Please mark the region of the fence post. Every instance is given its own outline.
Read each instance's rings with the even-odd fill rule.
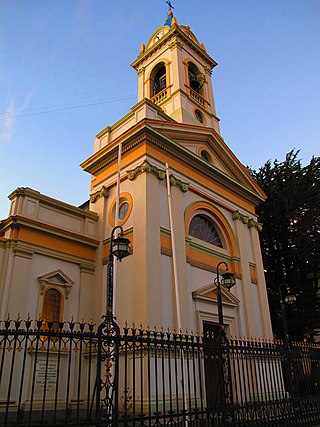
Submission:
[[[231,377],[230,356],[230,349],[229,340],[225,334],[218,340],[219,346],[219,351],[221,359],[221,371],[223,383],[223,394],[224,394],[222,402],[223,405],[222,410],[222,414],[223,426],[232,426],[235,424],[234,415],[234,411],[232,389]]]
[[[96,383],[97,387],[96,402],[96,420],[97,426],[106,426],[117,425],[119,413],[119,356],[120,334],[120,329],[114,319],[104,315],[104,320],[98,328],[98,349],[97,366]],[[104,363],[104,372],[102,372],[102,363]]]
[[[96,426],[100,426],[102,424],[101,417],[101,393],[102,385],[101,374],[102,352],[102,330],[103,324],[100,324],[97,331],[97,340],[98,344],[97,355],[97,363],[96,378],[95,382],[96,394]]]

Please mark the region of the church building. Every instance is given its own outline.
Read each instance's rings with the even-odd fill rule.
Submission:
[[[57,321],[70,319],[100,322],[106,310],[106,275],[111,232],[117,223],[123,228],[124,236],[130,240],[131,254],[120,262],[115,261],[114,282],[114,311],[119,325],[130,324],[203,332],[214,329],[219,321],[216,278],[227,270],[235,274],[236,284],[230,291],[221,288],[225,330],[228,336],[272,338],[272,333],[259,238],[260,224],[254,209],[266,196],[221,137],[212,83],[212,74],[217,64],[188,26],[179,25],[171,7],[166,20],[141,46],[137,57],[131,65],[137,73],[138,101],[124,117],[100,131],[94,139],[93,154],[80,165],[91,177],[90,200],[79,208],[44,195],[33,189],[21,187],[10,193],[11,206],[9,216],[0,223],[0,319],[16,317]]]

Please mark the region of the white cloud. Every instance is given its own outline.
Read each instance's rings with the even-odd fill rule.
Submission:
[[[0,117],[0,142],[6,143],[10,142],[14,131],[14,127],[16,118],[20,114],[29,106],[33,92],[27,93],[22,101],[21,107],[16,109],[14,105],[12,97],[9,102],[8,107],[3,117]]]
[[[0,127],[0,141],[3,142],[10,142],[13,132],[15,119],[14,118],[14,112],[15,114],[13,100],[11,99],[9,103],[9,105],[5,114],[3,118],[1,118]]]

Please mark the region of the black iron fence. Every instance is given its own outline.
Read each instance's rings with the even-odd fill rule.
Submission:
[[[248,341],[235,338],[221,344],[214,335],[206,337],[159,330],[125,327],[122,332],[115,323],[103,323],[97,327],[83,322],[69,322],[56,324],[40,321],[6,321],[0,322],[0,425],[54,426],[58,425],[79,426],[295,426],[303,425],[308,426],[320,424],[320,346],[295,343],[285,347],[281,342]]]

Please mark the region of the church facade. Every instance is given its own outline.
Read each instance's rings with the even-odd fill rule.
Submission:
[[[221,138],[212,85],[212,71],[217,64],[209,55],[188,26],[179,25],[170,9],[165,24],[157,29],[146,44],[141,45],[139,56],[131,65],[137,71],[138,87],[138,102],[125,117],[99,132],[95,138],[93,155],[82,163],[83,170],[91,175],[90,201],[81,207],[75,207],[51,198],[29,188],[18,188],[10,194],[11,206],[9,217],[0,223],[0,318],[15,317],[50,320],[84,319],[98,324],[106,310],[106,268],[111,233],[116,224],[115,212],[118,205],[119,224],[131,243],[131,255],[117,264],[114,285],[115,314],[119,324],[138,324],[202,332],[218,323],[217,291],[214,279],[227,268],[236,275],[236,284],[230,292],[223,290],[222,295],[225,328],[228,336],[272,338],[272,333],[259,239],[260,224],[254,209],[266,196]],[[120,171],[120,189],[116,184]]]

